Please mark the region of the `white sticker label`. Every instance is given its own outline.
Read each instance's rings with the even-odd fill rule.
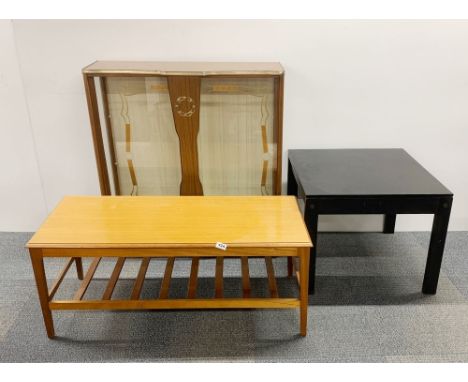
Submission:
[[[217,242],[215,245],[216,248],[219,249],[226,251],[225,250],[227,249],[228,245],[221,242]]]

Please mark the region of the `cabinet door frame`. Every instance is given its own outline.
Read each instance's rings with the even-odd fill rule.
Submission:
[[[101,94],[103,106],[104,118],[106,126],[107,136],[109,140],[109,149],[115,194],[119,195],[120,191],[115,153],[112,138],[112,131],[108,114],[108,103],[106,87],[106,77],[169,77],[166,75],[159,75],[143,73],[114,72],[97,74],[89,73],[83,73],[84,83],[93,140],[98,175],[101,193],[103,195],[111,195],[112,193],[104,146],[96,85],[96,78],[100,81]],[[274,78],[274,123],[273,127],[274,141],[276,144],[276,164],[273,174],[273,191],[275,195],[281,195],[282,191],[282,165],[283,121],[284,83],[284,73],[279,75],[261,74],[241,75],[230,74],[201,76],[201,78]]]

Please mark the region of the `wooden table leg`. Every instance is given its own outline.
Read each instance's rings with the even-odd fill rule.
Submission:
[[[54,338],[55,334],[52,316],[51,311],[49,307],[49,303],[48,290],[45,272],[43,259],[42,254],[42,250],[37,248],[30,248],[29,250],[36,282],[42,312],[47,334],[49,338]]]
[[[75,257],[74,259],[76,264],[77,274],[79,280],[83,280],[83,271],[82,258],[80,257]]]
[[[289,256],[287,258],[287,263],[288,277],[292,277],[293,275],[293,257]]]
[[[309,248],[299,248],[298,252],[300,263],[300,321],[300,333],[303,337],[307,335],[307,325],[308,303],[308,299],[309,293],[308,289],[309,271],[309,263],[310,253]]]

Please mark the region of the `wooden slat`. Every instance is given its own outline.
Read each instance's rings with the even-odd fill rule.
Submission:
[[[117,261],[113,271],[111,277],[108,282],[107,286],[102,298],[103,300],[107,300],[111,299],[114,289],[120,275],[122,269],[125,262],[125,258],[121,257],[117,259]]]
[[[200,259],[197,257],[192,258],[192,259],[190,276],[188,286],[188,293],[187,298],[191,299],[195,298],[196,294],[197,280],[198,276],[199,262]]]
[[[278,298],[278,293],[275,276],[274,271],[274,269],[271,257],[265,257],[266,266],[268,277],[269,288],[271,297],[274,298]]]
[[[147,257],[148,258],[143,258],[140,267],[134,286],[131,296],[131,300],[138,300],[140,296],[143,285],[145,278],[146,273],[150,262],[151,258]]]
[[[230,298],[216,299],[211,298],[207,299],[169,299],[159,300],[110,300],[64,301],[59,301],[49,302],[50,310],[108,310],[149,309],[211,309],[234,308],[246,309],[257,308],[298,308],[301,300],[293,298],[252,298],[248,299],[240,298]]]
[[[241,257],[242,280],[243,296],[245,298],[249,298],[251,293],[250,282],[249,268],[248,261],[248,257]]]
[[[172,273],[175,259],[174,257],[171,257],[167,259],[167,260],[164,277],[162,282],[161,287],[159,298],[162,299],[167,299],[168,297],[169,290]]]
[[[48,293],[49,299],[49,301],[52,300],[57,291],[65,276],[75,259],[74,258],[70,258],[65,266],[61,271],[58,277],[50,289]]]
[[[223,298],[223,262],[224,258],[219,256],[216,259],[215,281],[215,297],[218,298]]]
[[[101,259],[101,257],[96,257],[92,262],[79,288],[75,294],[73,298],[73,300],[81,300],[87,289],[93,277],[99,263]]]

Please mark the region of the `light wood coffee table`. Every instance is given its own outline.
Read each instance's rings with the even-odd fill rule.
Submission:
[[[307,324],[309,251],[311,242],[297,205],[296,198],[289,196],[234,197],[228,196],[196,196],[170,197],[145,196],[133,197],[117,196],[64,197],[27,245],[29,249],[48,338],[55,336],[51,310],[103,310],[255,308],[300,308],[300,333],[305,337]],[[298,259],[299,267],[296,273],[300,291],[300,298],[279,298],[272,257],[287,257],[290,276],[293,268],[293,258]],[[242,279],[242,298],[223,298],[223,260],[228,257],[240,259]],[[265,257],[270,297],[266,298],[251,297],[248,257]],[[83,299],[102,257],[116,257],[116,263],[101,299],[95,300]],[[192,258],[186,298],[170,299],[169,292],[175,258]],[[112,299],[113,291],[125,262],[128,258],[141,258],[141,265],[128,299]],[[198,269],[201,258],[216,257],[214,298],[196,298]],[[152,299],[140,299],[150,258],[167,258],[164,274],[160,289],[154,292]],[[75,261],[79,278],[83,280],[73,297],[69,300],[53,300],[55,295],[73,262]],[[44,265],[44,257],[69,257],[68,262],[52,286],[48,289]],[[81,257],[94,257],[87,273],[83,276]]]

